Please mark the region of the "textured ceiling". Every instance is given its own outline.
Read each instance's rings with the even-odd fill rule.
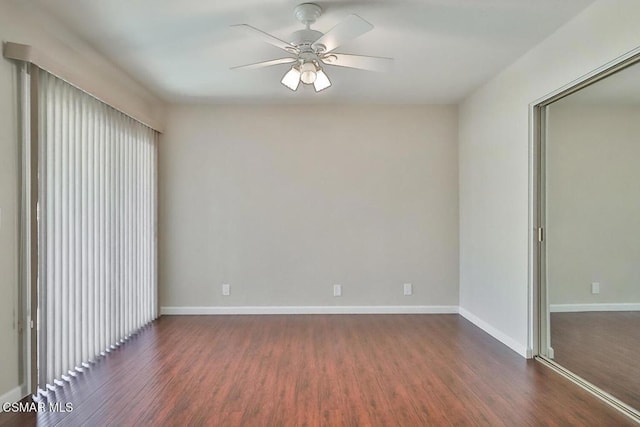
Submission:
[[[503,68],[526,52],[590,4],[593,0],[386,0],[338,0],[316,1],[325,11],[312,28],[325,32],[351,13],[356,13],[376,26],[374,30],[342,46],[339,52],[394,57],[393,71],[380,73],[332,67],[325,68],[334,86],[317,94],[308,85],[293,93],[279,83],[288,66],[282,65],[256,70],[229,70],[234,66],[281,57],[283,51],[230,28],[231,24],[247,23],[286,40],[292,32],[302,28],[292,13],[299,1],[247,0],[25,0],[36,4],[54,16],[146,86],[167,100],[222,103],[333,103],[456,103]]]

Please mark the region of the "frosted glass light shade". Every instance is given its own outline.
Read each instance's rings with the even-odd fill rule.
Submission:
[[[316,74],[316,78],[314,82],[314,88],[316,92],[318,92],[327,88],[332,85],[328,77],[323,71],[321,68],[320,70],[318,70]]]
[[[300,67],[301,78],[302,82],[306,84],[311,84],[315,82],[317,75],[316,70],[316,66],[311,62],[306,62]]]
[[[284,76],[281,83],[293,91],[296,91],[299,85],[301,77],[300,71],[296,67],[292,67]]]

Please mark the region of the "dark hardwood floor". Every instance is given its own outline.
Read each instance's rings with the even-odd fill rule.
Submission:
[[[635,425],[632,421],[538,362],[524,359],[458,315],[273,315],[269,316],[164,316],[98,363],[90,370],[57,392],[53,399],[73,403],[74,409],[71,413],[0,414],[0,422],[10,425],[119,426],[139,425],[178,426],[278,426],[327,425],[377,426],[468,425],[493,426],[614,426]]]
[[[551,345],[554,350],[556,362],[633,407],[640,410],[640,312],[582,312],[578,313],[551,313]]]

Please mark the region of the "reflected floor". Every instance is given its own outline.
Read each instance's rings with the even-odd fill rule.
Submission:
[[[583,313],[551,313],[551,342],[555,355],[554,360],[571,371],[633,407],[640,410],[640,312],[585,312]]]

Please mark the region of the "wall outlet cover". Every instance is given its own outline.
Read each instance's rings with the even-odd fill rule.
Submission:
[[[222,295],[225,296],[229,296],[230,294],[230,285],[228,284],[223,284],[222,287]]]
[[[404,286],[404,294],[405,296],[409,296],[412,295],[412,284],[410,283],[405,283]]]
[[[342,295],[342,288],[341,284],[334,284],[333,287],[333,293],[334,297],[338,297]]]

